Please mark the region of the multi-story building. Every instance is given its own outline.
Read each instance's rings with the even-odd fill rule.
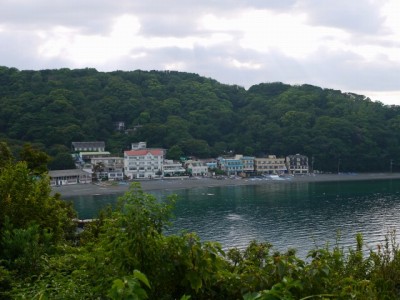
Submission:
[[[105,152],[105,142],[101,141],[97,141],[93,142],[72,142],[72,151],[74,152],[72,155],[75,160],[76,166],[79,168],[85,168],[85,164],[89,165],[92,158],[99,157],[109,156],[110,152]]]
[[[243,172],[243,164],[241,160],[240,159],[230,158],[224,158],[220,157],[219,159],[218,157],[218,165],[221,170],[225,172],[228,176],[233,175],[238,175]]]
[[[125,175],[130,179],[143,178],[152,178],[162,173],[163,167],[164,153],[164,149],[141,149],[137,150],[130,150],[124,152],[124,171]]]
[[[120,180],[124,178],[124,157],[96,157],[91,159],[91,170],[97,179]]]
[[[254,169],[255,157],[239,155],[235,155],[235,159],[237,159],[241,160],[243,167],[243,173],[248,176],[254,173],[255,167]]]
[[[288,170],[290,174],[308,174],[309,172],[308,157],[303,155],[297,154],[293,155],[290,155],[286,157],[286,165]]]
[[[278,158],[274,155],[269,155],[268,157],[262,158],[255,158],[255,172],[258,174],[277,174],[277,175],[285,173],[287,170],[287,168],[285,164],[285,159],[283,158]]]
[[[200,161],[196,160],[189,160],[185,162],[185,167],[188,173],[192,175],[193,176],[206,176],[208,173],[208,167],[205,162]]]
[[[187,172],[180,162],[175,162],[172,160],[164,160],[163,164],[163,168],[162,173],[164,177],[182,176],[182,175]]]
[[[213,159],[209,159],[211,160],[203,160],[203,161],[209,170],[217,169],[218,167],[218,161]]]

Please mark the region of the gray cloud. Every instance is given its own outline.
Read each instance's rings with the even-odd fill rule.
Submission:
[[[31,30],[44,29],[48,29],[48,27],[63,26],[82,29],[85,32],[103,32],[109,30],[112,21],[115,16],[125,13],[131,9],[131,6],[127,0],[119,0],[120,5],[116,5],[115,2],[104,0],[87,0],[83,1],[75,0],[66,1],[60,0],[55,0],[51,1],[45,0],[36,0],[34,1],[24,0],[10,2],[1,6],[0,15],[0,23],[10,28],[25,28],[29,27]]]
[[[115,2],[107,0],[72,0],[68,1],[60,0],[37,0],[33,1],[27,0],[21,0],[2,4],[0,12],[0,23],[10,28],[30,27],[31,30],[48,28],[50,26],[65,26],[79,29],[84,33],[107,33],[115,17],[125,14],[136,15],[141,20],[143,34],[158,36],[179,36],[193,34],[196,30],[196,22],[200,15],[213,12],[218,15],[226,15],[249,8],[280,10],[289,9],[297,1],[293,0],[269,1],[261,1],[237,0],[233,2],[229,0],[214,1],[210,0],[201,1],[189,0],[160,1],[156,0],[139,1],[119,0]]]
[[[212,13],[218,16],[228,16],[248,8],[275,10],[290,10],[297,0],[266,1],[258,0],[260,1],[239,0],[233,1],[229,0],[211,1],[213,0],[203,1],[190,0],[168,1],[161,1],[152,0],[148,1],[142,1],[135,5],[135,10],[140,12],[139,17],[142,25],[141,32],[146,35],[163,36],[185,36],[202,33],[198,31],[197,24],[198,18],[205,14]]]
[[[195,34],[199,34],[197,27],[197,17],[190,14],[183,14],[173,18],[172,19],[170,15],[152,16],[141,17],[141,28],[140,32],[144,35],[155,36],[170,36],[179,37],[190,36]]]
[[[317,6],[314,0],[303,0],[298,2],[298,8],[308,14],[310,24],[344,29],[350,32],[368,34],[373,34],[380,33],[384,31],[383,25],[384,19],[380,14],[380,9],[383,3],[374,2],[366,0],[351,1],[345,0],[329,0],[319,1]]]

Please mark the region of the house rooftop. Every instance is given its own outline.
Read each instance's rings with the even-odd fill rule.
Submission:
[[[105,146],[105,142],[103,141],[93,141],[91,142],[72,142],[72,146],[76,148],[80,148],[84,147],[88,148],[89,147],[100,147],[104,148]]]
[[[69,169],[67,170],[55,170],[49,171],[49,176],[52,177],[73,176],[83,175],[87,175],[91,174],[80,169]]]
[[[159,156],[164,154],[164,153],[163,149],[142,149],[138,150],[133,150],[125,151],[124,154],[130,156],[144,156],[148,154],[149,153],[153,155],[154,156]]]
[[[78,153],[81,155],[110,155],[110,152],[106,151],[100,151],[96,152],[92,151],[90,152],[82,151]]]

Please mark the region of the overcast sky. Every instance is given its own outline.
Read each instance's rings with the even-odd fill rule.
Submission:
[[[60,68],[80,68],[93,67],[100,71],[127,70],[175,70],[196,73],[229,84],[237,84],[246,88],[258,83],[279,81],[291,84],[309,84],[361,94],[387,104],[400,104],[400,0],[229,0],[60,0],[0,0],[0,65],[25,70],[34,70]]]

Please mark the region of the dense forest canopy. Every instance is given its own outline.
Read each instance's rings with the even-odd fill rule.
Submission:
[[[0,139],[8,141],[16,154],[23,143],[29,142],[42,149],[53,158],[49,169],[61,168],[59,162],[65,159],[72,141],[88,141],[101,140],[106,142],[107,151],[120,155],[132,142],[145,141],[152,147],[173,148],[174,152],[201,157],[213,157],[229,153],[237,153],[259,156],[270,154],[281,156],[298,153],[307,155],[313,163],[314,170],[337,171],[339,163],[341,172],[364,171],[389,171],[391,165],[395,172],[400,160],[400,107],[372,101],[365,96],[307,85],[292,86],[284,83],[262,83],[251,87],[247,90],[239,86],[222,84],[212,79],[189,73],[170,71],[118,71],[106,73],[93,69],[21,71],[14,68],[0,67]],[[124,122],[127,130],[116,130],[115,122]]]

